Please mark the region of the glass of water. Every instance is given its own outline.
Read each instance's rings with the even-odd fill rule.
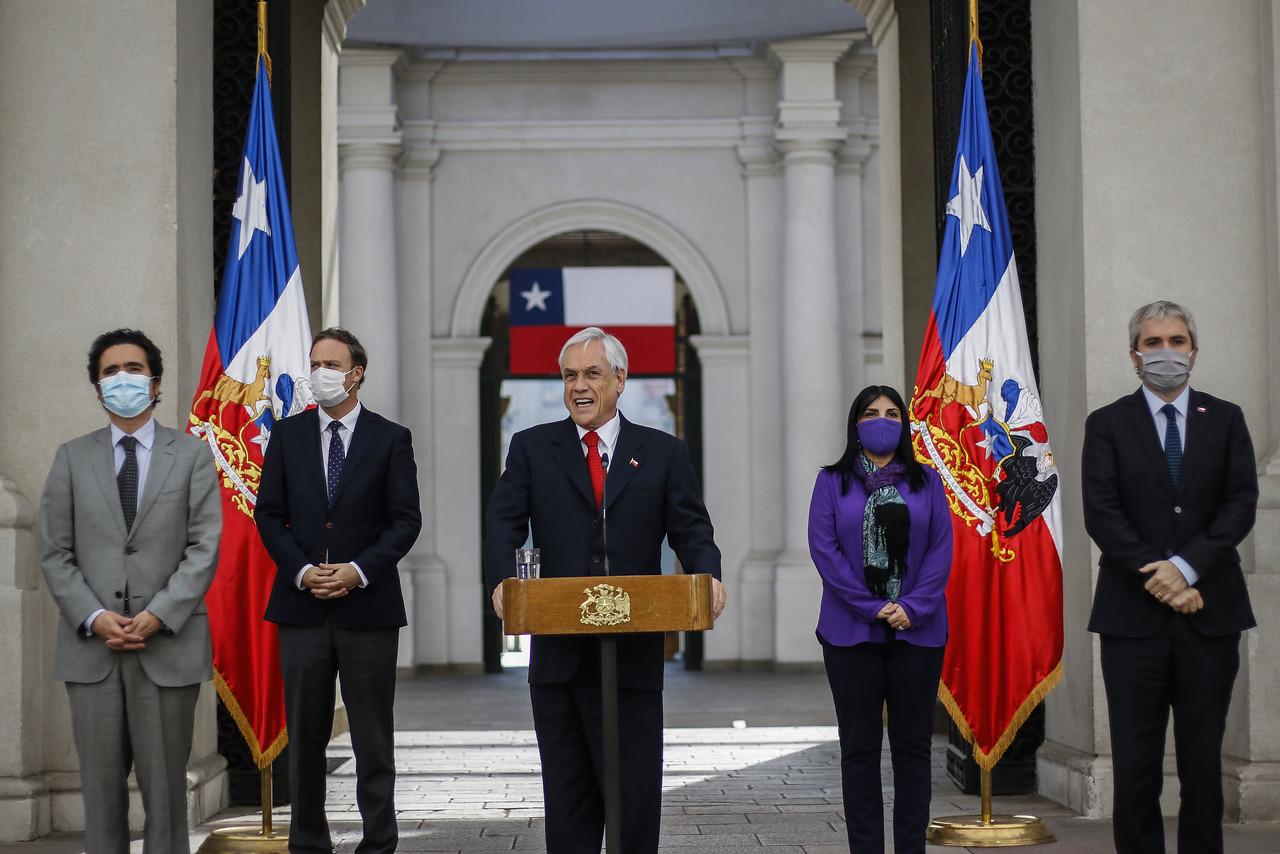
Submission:
[[[516,561],[517,577],[523,579],[538,579],[540,572],[540,548],[521,548],[516,550]]]

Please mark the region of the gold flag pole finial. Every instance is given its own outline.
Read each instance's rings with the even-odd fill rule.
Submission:
[[[268,7],[267,0],[259,0],[257,14],[258,19],[257,34],[257,55],[263,57],[266,64],[269,85],[271,81],[272,66],[271,59],[267,50],[267,25]]]
[[[977,53],[978,70],[981,74],[982,69],[983,49],[979,35],[978,12],[978,0],[969,0],[969,37],[972,44],[976,45]]]

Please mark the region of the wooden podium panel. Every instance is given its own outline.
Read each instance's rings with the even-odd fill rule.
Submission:
[[[714,622],[711,591],[711,574],[677,575],[588,576],[527,579],[508,578],[503,583],[504,634],[561,635],[710,630]]]

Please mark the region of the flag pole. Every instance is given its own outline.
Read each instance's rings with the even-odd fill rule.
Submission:
[[[281,828],[282,833],[278,835],[274,832],[272,814],[274,796],[273,789],[272,762],[268,761],[260,770],[260,795],[261,827],[243,826],[220,828],[212,832],[201,845],[196,854],[285,854],[288,850],[288,832],[287,825]],[[268,0],[259,0],[257,7],[257,52],[255,58],[255,75],[258,60],[264,61],[269,85],[271,80],[272,66],[267,46]]]
[[[1055,842],[1055,837],[1042,820],[1031,815],[992,815],[992,769],[980,764],[980,816],[950,816],[933,819],[926,831],[926,841],[933,845],[977,848],[988,847],[1008,847]],[[982,69],[983,48],[979,35],[979,0],[969,0],[969,43],[976,52],[978,72]]]

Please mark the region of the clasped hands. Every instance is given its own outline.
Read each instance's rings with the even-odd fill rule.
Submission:
[[[93,622],[91,628],[94,634],[104,639],[108,647],[114,651],[134,651],[144,649],[146,640],[160,630],[163,624],[161,620],[145,609],[135,616],[125,615],[110,611],[103,611]]]
[[[897,630],[905,630],[911,627],[910,619],[904,608],[898,602],[889,602],[879,610],[876,616],[877,620],[885,620],[890,627]]]
[[[1139,568],[1139,572],[1150,576],[1144,585],[1145,589],[1159,601],[1169,606],[1179,613],[1192,614],[1202,609],[1204,605],[1200,592],[1195,588],[1188,585],[1185,578],[1175,564],[1168,560],[1163,560],[1150,563]]]
[[[359,584],[360,578],[354,566],[350,563],[326,564],[322,563],[308,569],[303,576],[301,585],[319,599],[326,600],[344,597]]]

